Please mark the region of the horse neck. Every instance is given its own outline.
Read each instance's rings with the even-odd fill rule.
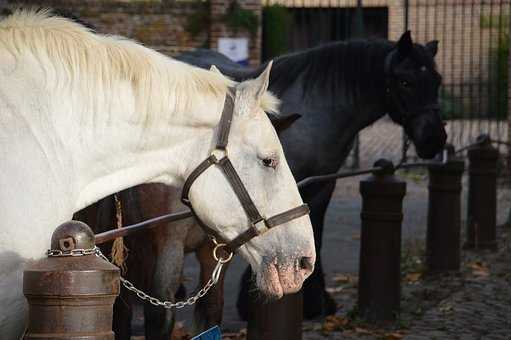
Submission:
[[[118,107],[119,119],[110,124],[95,128],[92,132],[78,134],[77,138],[82,141],[78,146],[78,151],[74,163],[79,170],[76,181],[80,187],[76,205],[76,211],[105,196],[142,183],[157,182],[169,185],[181,185],[186,175],[190,170],[200,159],[205,158],[213,137],[213,126],[218,122],[223,103],[210,97],[209,102],[203,97],[197,99],[195,106],[189,108],[190,112],[173,111],[165,120],[160,119],[144,123],[135,118],[136,124],[126,114],[126,108]],[[212,122],[207,123],[203,121],[198,124],[191,116],[200,111],[207,112]],[[136,117],[139,113],[134,111],[135,107],[127,109]]]
[[[91,95],[79,85],[61,89],[62,93],[51,95],[55,100],[48,109],[48,114],[54,122],[55,131],[41,131],[41,136],[49,136],[59,142],[50,144],[62,146],[54,154],[67,159],[65,165],[74,172],[66,174],[66,169],[61,169],[63,177],[68,179],[66,184],[70,187],[67,191],[76,202],[73,208],[76,211],[108,195],[139,184],[149,182],[158,182],[170,185],[180,185],[191,168],[205,157],[210,146],[213,134],[213,129],[219,120],[227,84],[220,81],[206,85],[211,73],[182,64],[191,72],[198,72],[205,77],[197,81],[197,73],[192,77],[182,72],[176,84],[165,85],[157,75],[147,75],[145,81],[150,82],[149,89],[158,88],[157,92],[136,93],[137,87],[122,80],[103,87]],[[220,83],[225,89],[211,90]],[[62,106],[62,98],[69,98],[67,104]],[[168,67],[176,67],[176,63],[170,60]],[[179,91],[180,87],[189,89],[189,91]],[[73,119],[69,119],[69,112],[73,112]],[[44,125],[32,127],[38,129]],[[191,82],[198,83],[187,86]]]
[[[348,115],[350,122],[356,122],[360,130],[383,116],[385,112],[385,96],[384,61],[387,54],[392,49],[392,43],[385,40],[376,41],[366,40],[355,40],[346,42],[338,42],[277,58],[272,69],[272,82],[269,89],[280,95],[299,81],[305,100],[312,106],[328,106],[331,111],[337,111],[341,115]]]

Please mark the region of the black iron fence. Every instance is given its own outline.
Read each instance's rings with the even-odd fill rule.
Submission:
[[[438,68],[443,77],[443,85],[441,89],[441,112],[447,123],[449,142],[457,146],[466,144],[482,133],[488,133],[499,139],[507,139],[508,129],[507,119],[510,106],[509,73],[510,65],[509,60],[511,0],[357,0],[266,0],[263,15],[263,59],[269,59],[284,53],[315,46],[331,41],[344,40],[357,37],[397,39],[403,31],[410,28],[415,41],[422,43],[432,40],[439,40],[439,52],[436,58]],[[395,155],[384,155],[396,161],[401,156],[399,150],[395,149]],[[506,151],[505,146],[501,146],[499,151]],[[365,150],[362,143],[359,150]]]
[[[443,76],[443,86],[441,92],[441,102],[442,114],[450,122],[448,126],[450,142],[460,146],[481,133],[490,133],[498,139],[507,139],[507,121],[509,109],[509,40],[511,9],[511,2],[502,0],[472,0],[467,1],[445,0],[424,1],[418,0],[405,1],[406,20],[405,25],[414,32],[415,38],[422,42],[434,39],[440,40],[440,47],[437,59],[438,67]]]

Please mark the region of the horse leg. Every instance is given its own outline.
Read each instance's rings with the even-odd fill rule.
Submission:
[[[304,282],[303,293],[304,318],[309,319],[319,316],[324,316],[334,314],[337,308],[335,301],[325,289],[325,282],[321,259],[321,255],[322,237],[324,225],[324,217],[335,186],[335,182],[330,182],[307,188],[302,193],[303,200],[308,203],[311,209],[310,216],[313,228],[316,252],[316,258],[315,269],[309,278]]]
[[[184,256],[183,242],[170,242],[160,249],[156,256],[156,262],[149,294],[161,300],[175,301],[175,293],[178,289],[182,272]],[[146,340],[166,340],[170,339],[174,324],[175,315],[172,309],[165,309],[160,306],[156,306],[146,303],[144,306]]]
[[[113,311],[113,330],[115,333],[115,338],[119,340],[130,339],[132,333],[131,324],[132,316],[133,316],[131,303],[129,301],[129,293],[125,289],[121,289],[120,296],[116,300],[114,304]]]
[[[209,292],[203,298],[198,300],[194,312],[194,320],[193,329],[196,334],[207,329],[215,325],[220,325],[222,321],[222,317],[224,301],[223,293],[224,275],[227,269],[227,264],[224,264],[220,278],[217,284],[211,288]],[[208,282],[216,265],[216,262],[212,256],[214,245],[209,241],[202,244],[195,252],[201,268],[199,285],[202,287]]]
[[[256,289],[253,283],[252,276],[253,278],[253,273],[250,266],[247,266],[240,280],[240,286],[237,300],[236,305],[239,317],[244,321],[248,321],[248,317],[249,301],[257,298],[257,294]],[[252,295],[251,292],[256,292]]]

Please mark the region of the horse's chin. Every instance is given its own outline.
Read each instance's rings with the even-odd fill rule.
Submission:
[[[276,300],[281,298],[284,294],[283,288],[280,279],[279,274],[275,265],[273,264],[267,264],[256,273],[256,284],[259,291],[266,299],[271,300]]]
[[[272,264],[266,264],[256,275],[256,284],[259,290],[266,299],[271,300],[276,300],[281,298],[285,295],[295,293],[301,289],[303,281],[303,279],[297,279],[296,274],[292,272],[292,269],[287,270],[282,268],[278,270],[276,265]]]

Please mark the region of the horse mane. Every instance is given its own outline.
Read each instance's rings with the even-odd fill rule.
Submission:
[[[367,90],[376,90],[378,84],[384,84],[383,63],[386,53],[394,46],[391,42],[384,40],[350,40],[333,42],[309,49],[281,56],[274,60],[274,71],[271,75],[271,90],[279,96],[300,77],[303,84],[303,94],[306,98],[308,94],[312,96],[319,90],[326,97],[330,98],[330,105],[337,105],[356,102],[362,93],[368,93]]]
[[[169,105],[173,105],[176,111],[183,112],[192,108],[197,95],[211,95],[223,98],[229,86],[234,84],[231,80],[219,74],[188,65],[145,47],[129,39],[117,36],[96,34],[83,25],[73,20],[55,15],[49,10],[23,10],[17,10],[0,22],[0,46],[9,51],[14,58],[20,58],[28,52],[32,53],[41,64],[45,72],[49,72],[43,63],[53,63],[53,69],[65,69],[66,75],[56,79],[56,87],[83,86],[89,93],[93,101],[104,88],[119,86],[119,81],[131,84],[135,98],[136,108],[146,121],[153,116],[169,111]],[[268,93],[263,99],[261,105],[263,109],[276,110],[274,98]]]

